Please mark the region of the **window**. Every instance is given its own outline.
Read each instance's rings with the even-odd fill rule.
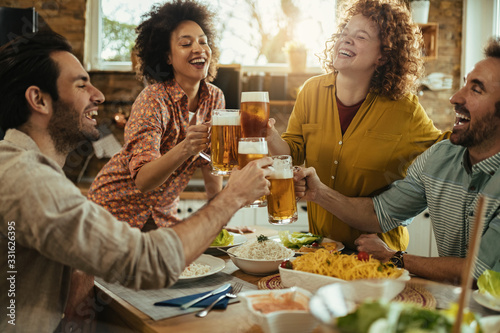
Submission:
[[[218,45],[221,51],[220,64],[236,63],[255,70],[258,66],[273,67],[275,71],[287,71],[285,52],[281,51],[287,42],[304,44],[308,51],[307,63],[309,67],[319,67],[316,55],[323,50],[325,42],[335,29],[335,0],[311,0],[307,1],[287,0],[198,0],[207,4],[218,14],[217,29],[220,39]],[[88,0],[88,15],[86,35],[85,62],[87,70],[131,70],[130,51],[135,39],[135,27],[140,23],[142,15],[150,10],[153,4],[164,3],[157,0]]]

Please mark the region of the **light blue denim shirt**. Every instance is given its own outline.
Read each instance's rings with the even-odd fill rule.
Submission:
[[[410,223],[407,219],[418,214],[428,207],[436,240],[439,256],[466,257],[470,238],[475,219],[474,214],[480,194],[486,198],[485,223],[474,273],[474,277],[478,278],[484,270],[489,269],[500,271],[500,152],[470,167],[467,149],[461,146],[453,145],[448,139],[433,146],[417,158],[409,170],[406,178],[396,182],[386,191],[373,199],[375,209],[381,228],[385,232],[398,226]]]

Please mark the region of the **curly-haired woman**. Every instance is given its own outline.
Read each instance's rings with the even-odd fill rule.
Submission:
[[[404,177],[407,168],[416,157],[435,142],[449,135],[436,129],[419,103],[418,98],[410,92],[423,71],[421,56],[422,35],[411,19],[408,9],[397,1],[383,0],[359,0],[347,2],[336,34],[327,42],[322,62],[327,74],[311,78],[305,83],[298,96],[285,133],[280,137],[274,126],[274,120],[269,120],[272,130],[268,136],[269,151],[273,154],[291,154],[295,164],[315,167],[322,182],[347,196],[371,196],[383,190],[394,181]],[[356,250],[354,242],[363,232],[352,228],[320,206],[309,202],[308,206],[309,228],[311,232],[343,242],[348,249]],[[405,250],[410,240],[406,228],[400,227],[379,236],[390,247],[396,250]]]
[[[222,90],[207,82],[215,78],[218,51],[214,44],[215,34],[213,23],[214,15],[204,6],[191,0],[175,0],[159,6],[154,6],[137,29],[136,49],[140,60],[140,73],[150,84],[140,93],[133,106],[124,133],[125,145],[102,169],[91,186],[88,197],[95,202],[103,206],[119,219],[144,230],[159,227],[172,226],[180,221],[176,214],[179,195],[187,185],[197,167],[201,167],[208,198],[213,197],[222,187],[222,178],[211,175],[209,165],[197,155],[208,146],[208,126],[204,124],[210,121],[212,109],[225,108],[225,102]]]

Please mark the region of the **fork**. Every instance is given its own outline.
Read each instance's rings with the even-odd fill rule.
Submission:
[[[239,283],[235,283],[232,287],[232,291],[222,295],[219,297],[211,304],[203,310],[197,313],[196,316],[201,318],[205,317],[212,308],[220,301],[226,297],[231,298],[236,298],[238,293],[240,292],[243,286],[243,284]]]

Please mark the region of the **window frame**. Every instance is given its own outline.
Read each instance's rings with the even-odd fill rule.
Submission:
[[[131,61],[118,62],[104,61],[98,56],[101,52],[100,40],[102,33],[102,22],[101,18],[102,14],[101,4],[101,0],[87,0],[87,17],[85,31],[84,65],[87,71],[132,71],[132,66]],[[276,74],[289,73],[289,68],[287,63],[270,63],[266,65],[241,65],[242,72],[255,73],[264,72]],[[323,72],[319,64],[316,66],[307,66],[305,73],[319,73]]]

